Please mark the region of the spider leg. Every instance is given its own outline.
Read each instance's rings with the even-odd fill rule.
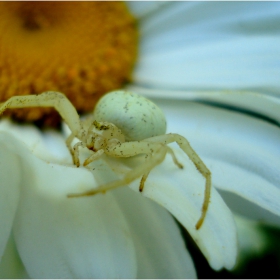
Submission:
[[[211,191],[211,173],[204,163],[198,155],[193,149],[187,139],[182,136],[178,134],[176,134],[170,133],[165,135],[157,136],[146,139],[145,140],[145,141],[152,142],[161,143],[166,145],[173,142],[176,142],[179,146],[188,156],[192,161],[200,173],[202,174],[206,181],[205,186],[204,199],[202,207],[202,212],[200,217],[197,223],[196,224],[196,229],[198,230],[202,225],[206,215],[209,206]]]
[[[75,137],[75,136],[72,132],[67,138],[65,142],[66,142],[66,145],[71,154],[73,161],[74,163],[74,153],[73,149],[71,145],[72,142]]]
[[[148,176],[150,172],[149,170],[148,172],[147,172],[144,174],[143,175],[140,182],[139,188],[139,192],[143,192],[144,186]],[[148,156],[147,154],[146,161],[150,159],[152,155],[150,153]]]
[[[176,165],[181,169],[183,169],[183,165],[178,161],[173,151],[170,147],[167,146],[167,152],[170,153],[171,156],[175,165]]]
[[[76,143],[73,147],[73,163],[78,167],[80,166],[79,153],[79,147],[87,148],[86,147],[86,146],[83,142],[80,142]]]
[[[101,149],[99,150],[96,152],[95,152],[89,157],[84,161],[83,166],[87,166],[87,165],[101,157],[104,153],[104,151],[105,150]]]
[[[66,96],[61,93],[52,91],[48,91],[38,95],[14,96],[7,100],[7,101],[0,104],[0,115],[7,109],[19,108],[34,107],[51,107],[55,108],[67,124],[74,135],[78,136],[82,129],[79,118],[79,116],[75,108],[67,98]]]
[[[168,154],[169,152],[172,158],[174,163],[181,169],[183,168],[183,166],[177,159],[173,151],[170,147],[166,146]],[[143,175],[140,182],[139,191],[141,192],[143,191],[145,182],[150,172],[147,172],[147,173]]]
[[[151,149],[155,152],[149,161],[145,161],[144,163],[129,171],[122,179],[113,181],[103,185],[99,186],[98,188],[92,189],[83,193],[75,194],[69,194],[68,197],[74,197],[89,196],[94,195],[101,192],[105,192],[119,187],[128,185],[130,183],[141,176],[143,176],[141,181],[143,185],[150,171],[151,170],[162,162],[166,156],[167,150],[165,145],[154,143],[150,143],[147,149],[147,143],[144,143],[144,141],[140,141],[138,142],[126,142],[121,144],[116,147],[111,147],[111,151],[114,152],[115,156],[129,157],[133,155],[131,155],[131,148],[133,147],[136,149],[132,152],[134,156],[135,155],[143,153],[143,150],[148,151]],[[137,148],[137,145],[139,145],[138,152],[136,152]],[[141,182],[140,184],[140,192],[141,190]],[[125,153],[126,150],[130,152]],[[142,146],[144,149],[142,150]]]
[[[150,172],[148,172],[144,174],[141,179],[139,187],[139,192],[143,192],[145,182]]]
[[[72,133],[67,139],[66,142],[68,148],[71,153],[73,160],[74,166],[75,164],[78,168],[80,166],[79,153],[79,147],[87,148],[87,147],[83,142],[79,142],[74,145],[72,149],[71,144],[71,143],[75,136],[74,137]],[[91,155],[84,161],[83,166],[87,166],[87,165],[101,157],[105,150],[101,149],[95,152],[93,151],[92,150],[93,154]]]

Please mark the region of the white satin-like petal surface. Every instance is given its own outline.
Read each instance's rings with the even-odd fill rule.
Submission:
[[[169,124],[169,131],[180,133],[188,139],[193,147],[199,154],[212,172],[213,176],[213,183],[217,188],[237,194],[242,197],[267,210],[273,214],[278,216],[279,221],[280,209],[279,205],[280,197],[280,177],[279,173],[280,159],[280,151],[279,147],[280,139],[280,131],[279,127],[262,120],[243,114],[200,104],[184,101],[173,101],[174,106],[170,106],[170,101],[157,100],[157,103],[162,107],[166,114]],[[243,203],[244,208],[238,210],[250,216],[251,210],[250,203]],[[264,219],[260,210],[258,218],[256,213],[252,216],[256,219]],[[230,203],[234,206],[234,198]],[[269,223],[270,218],[266,219]]]
[[[71,165],[72,163],[72,159],[68,149],[65,144],[65,140],[62,136],[60,132],[51,129],[44,131],[47,133],[44,133],[32,125],[17,125],[8,119],[1,119],[0,126],[0,131],[7,132],[21,142],[25,144],[34,155],[46,161],[54,163],[68,164]]]
[[[162,8],[163,6],[168,5],[168,2],[162,1],[126,1],[125,3],[127,4],[130,11],[136,18],[140,19],[149,15],[149,14],[156,13],[157,13],[158,9]]]
[[[9,143],[5,143],[5,136],[0,134],[0,160],[0,190],[1,194],[0,199],[0,219],[1,223],[0,232],[0,261],[3,254],[11,231],[14,220],[15,215],[18,205],[20,194],[20,187],[21,169],[19,157],[13,151],[14,147]]]
[[[279,90],[280,86],[280,51],[278,47],[280,43],[280,4],[276,2],[209,2],[170,2],[149,15],[145,15],[142,20],[140,12],[139,23],[141,36],[140,47],[140,58],[134,76],[134,81],[139,84],[162,88],[166,87],[180,89],[244,89],[267,88],[276,94],[275,89]]]
[[[14,147],[15,152],[22,157],[21,197],[16,218],[14,224],[15,239],[19,253],[29,275],[33,278],[108,278],[116,277],[127,278],[135,277],[136,265],[134,248],[127,224],[118,206],[110,195],[78,199],[70,199],[65,195],[78,189],[85,190],[96,184],[91,173],[84,169],[79,169],[47,163],[30,154],[26,147],[9,135],[1,133],[2,143],[8,143]]]
[[[244,110],[256,114],[258,114],[277,122],[280,123],[280,100],[279,98],[263,94],[266,91],[261,92],[241,91],[234,90],[208,91],[193,91],[179,90],[153,89],[132,85],[128,85],[126,90],[134,91],[148,98],[164,98],[172,100],[174,99],[181,100],[187,100],[207,102],[232,107],[238,110]]]
[[[21,179],[21,197],[16,218],[14,222],[14,232],[17,249],[25,267],[32,278],[117,278],[195,278],[196,274],[192,260],[186,249],[178,227],[168,212],[142,196],[133,192],[127,188],[92,197],[71,199],[65,197],[69,193],[83,191],[98,185],[107,180],[113,180],[116,176],[108,172],[108,166],[102,161],[96,161],[90,166],[96,168],[95,179],[88,170],[71,166],[65,166],[44,162],[30,153],[25,145],[19,141],[21,135],[21,142],[27,142],[30,148],[42,158],[47,158],[48,148],[55,150],[55,142],[58,149],[62,138],[52,132],[42,134],[33,127],[27,125],[22,135],[20,127],[10,122],[4,122],[1,128],[2,147],[9,143],[14,155],[21,163],[18,169],[22,173],[10,178]],[[3,133],[3,125],[9,132]],[[37,137],[31,138],[35,141],[29,141],[32,135]],[[61,152],[60,158],[66,156]],[[15,262],[11,264],[21,265]]]
[[[118,189],[110,192],[114,195],[130,227],[136,249],[138,270],[137,275],[138,278],[194,278],[196,274],[192,261],[185,247],[180,233],[174,221],[164,208],[158,206],[151,201],[146,199],[141,195],[136,187],[136,194],[132,192],[124,186],[122,189]],[[92,168],[96,179],[99,185],[104,184],[119,179],[121,172],[119,174],[119,166],[126,163],[126,160],[107,157],[106,162],[110,161],[110,166],[106,164],[103,160],[97,161],[90,164],[90,168]],[[118,168],[113,164],[114,161],[118,166]],[[134,183],[139,187],[139,182]],[[184,210],[186,205],[181,205]]]
[[[177,148],[174,149],[177,158],[183,165],[185,169],[182,170],[175,166],[171,158],[167,156],[164,162],[152,170],[145,184],[143,195],[155,201],[170,211],[182,224],[188,231],[203,253],[213,268],[217,270],[225,267],[229,269],[234,266],[237,253],[237,238],[235,225],[232,214],[216,190],[212,188],[210,205],[204,222],[200,229],[196,230],[195,226],[200,216],[204,195],[205,180],[185,154]],[[131,184],[135,191],[139,192],[139,180]]]
[[[178,227],[170,214],[161,207],[137,193],[135,193],[128,188],[121,188],[113,192],[125,216],[131,225],[131,229],[135,244],[138,263],[138,269],[137,278],[150,278],[154,279],[171,278],[196,278],[196,274],[192,259],[186,249]]]

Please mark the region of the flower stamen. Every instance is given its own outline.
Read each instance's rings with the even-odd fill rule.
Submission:
[[[0,2],[0,102],[6,100],[15,95],[21,95],[38,94],[44,91],[52,90],[64,92],[80,113],[91,111],[99,97],[109,91],[120,87],[129,80],[137,55],[138,35],[135,20],[128,10],[125,4],[120,2]],[[57,124],[60,118],[52,109],[46,108],[12,110],[8,114],[19,120],[30,121],[39,120],[45,124]]]

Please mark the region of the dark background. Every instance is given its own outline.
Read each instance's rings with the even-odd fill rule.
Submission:
[[[263,254],[253,256],[241,266],[237,266],[234,270],[230,271],[224,269],[220,271],[215,271],[209,266],[207,261],[198,248],[190,236],[184,228],[180,226],[183,235],[186,242],[186,245],[193,259],[196,269],[198,278],[201,279],[209,278],[222,279],[234,279],[238,278],[255,279],[271,279],[280,278],[280,244],[279,240],[280,236],[280,230],[272,227],[267,227],[263,226],[262,229],[265,233],[269,241],[268,245]]]

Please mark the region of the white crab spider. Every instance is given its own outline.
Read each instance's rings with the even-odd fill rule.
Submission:
[[[195,165],[199,172],[204,176],[206,181],[204,199],[201,216],[196,224],[196,229],[200,228],[206,215],[210,199],[211,181],[211,173],[200,158],[192,148],[187,140],[181,135],[172,133],[166,134],[166,121],[163,112],[153,103],[149,100],[134,93],[123,91],[117,91],[111,92],[102,97],[97,104],[95,109],[93,118],[88,121],[80,121],[78,113],[66,96],[58,92],[48,91],[38,95],[15,96],[0,104],[0,115],[7,109],[30,107],[52,107],[56,109],[69,127],[71,131],[71,135],[67,138],[66,143],[72,155],[74,164],[78,167],[80,165],[79,158],[79,146],[85,147],[92,151],[92,155],[84,161],[84,166],[99,158],[104,154],[117,158],[126,158],[135,156],[141,154],[146,154],[146,161],[125,174],[124,178],[119,180],[114,181],[83,193],[67,195],[70,197],[76,197],[92,195],[126,185],[138,178],[142,176],[140,184],[139,191],[142,191],[146,180],[150,171],[164,160],[167,153],[170,153],[174,162],[179,168],[184,168],[177,160],[172,150],[166,145],[175,141],[180,147],[189,157]],[[74,138],[81,140],[72,147],[71,144]]]

